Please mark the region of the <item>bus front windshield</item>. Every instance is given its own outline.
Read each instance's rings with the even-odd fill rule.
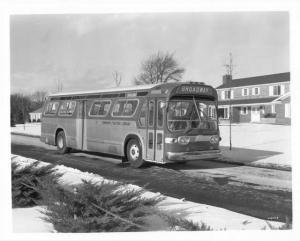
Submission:
[[[216,104],[214,101],[202,100],[190,99],[192,100],[171,100],[168,105],[167,121],[168,127],[170,131],[183,131],[188,132],[195,129],[200,130],[217,130],[217,119]]]

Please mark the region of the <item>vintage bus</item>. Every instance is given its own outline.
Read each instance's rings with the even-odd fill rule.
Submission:
[[[193,161],[207,159],[218,159],[222,157],[219,147],[220,137],[219,133],[217,111],[217,92],[213,87],[197,82],[183,82],[179,83],[168,83],[138,86],[127,88],[106,89],[97,91],[53,94],[48,96],[43,109],[41,131],[41,141],[51,145],[55,145],[60,153],[67,153],[71,148],[84,151],[104,153],[121,156],[123,161],[129,161],[133,167],[140,167],[146,162],[164,163]]]

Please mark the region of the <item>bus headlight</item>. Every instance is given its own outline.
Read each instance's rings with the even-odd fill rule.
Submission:
[[[213,144],[217,144],[219,141],[219,136],[215,135],[216,136],[212,136],[210,139],[210,143]]]
[[[177,143],[177,138],[173,138],[167,137],[165,139],[165,143],[170,144]]]
[[[180,136],[182,137],[178,137],[178,143],[181,144],[185,145],[189,143],[190,142],[190,138],[187,136]]]

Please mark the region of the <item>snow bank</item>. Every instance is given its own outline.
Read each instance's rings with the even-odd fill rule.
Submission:
[[[34,136],[40,136],[41,134],[41,123],[26,123],[25,125],[23,124],[18,124],[14,127],[11,127],[11,132],[13,133],[29,135]]]
[[[18,233],[25,233],[48,232],[46,233],[52,232],[50,233],[55,232],[54,228],[52,224],[47,222],[42,219],[43,216],[44,215],[40,212],[44,210],[44,208],[40,206],[35,206],[37,207],[25,208],[17,208],[13,209],[12,213],[13,223],[13,232]]]
[[[159,209],[178,215],[179,217],[187,219],[200,224],[202,222],[209,226],[215,230],[259,230],[264,228],[269,229],[267,221],[253,217],[234,212],[221,208],[203,204],[186,201],[183,199],[178,199],[162,195],[162,196],[166,198],[157,205]],[[81,183],[83,179],[95,182],[114,182],[116,181],[105,179],[98,175],[87,172],[82,172],[77,169],[71,168],[61,165],[56,165],[57,172],[65,174],[61,178],[61,184],[75,185]],[[30,210],[26,213],[25,210],[19,212],[14,210],[13,220],[14,230],[18,231],[28,231],[19,227],[20,219],[28,219],[28,222],[36,222],[36,215],[31,214],[29,216]],[[12,160],[23,166],[24,166],[36,161],[36,160],[13,155]],[[160,193],[155,193],[146,191],[144,195],[146,197],[152,197],[161,195]],[[280,222],[268,221],[273,227],[279,227],[284,224]],[[125,187],[131,189],[141,189],[141,187],[130,184]],[[41,223],[41,232],[49,227]],[[42,161],[40,165],[49,165]],[[31,229],[27,229],[31,232]]]

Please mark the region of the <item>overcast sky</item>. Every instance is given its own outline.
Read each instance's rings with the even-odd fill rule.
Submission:
[[[54,93],[57,80],[63,81],[63,91],[89,90],[106,88],[114,86],[112,71],[118,71],[122,73],[122,86],[132,85],[134,77],[139,73],[141,62],[151,55],[160,51],[173,53],[178,63],[186,69],[184,76],[184,81],[202,81],[215,87],[221,84],[222,76],[225,72],[224,65],[228,59],[229,52],[233,53],[234,69],[234,77],[237,78],[284,72],[289,71],[289,23],[288,12],[256,12],[249,13],[236,12],[232,13],[174,13],[140,14],[54,15],[11,15],[11,91],[28,93],[38,90],[45,90]]]

